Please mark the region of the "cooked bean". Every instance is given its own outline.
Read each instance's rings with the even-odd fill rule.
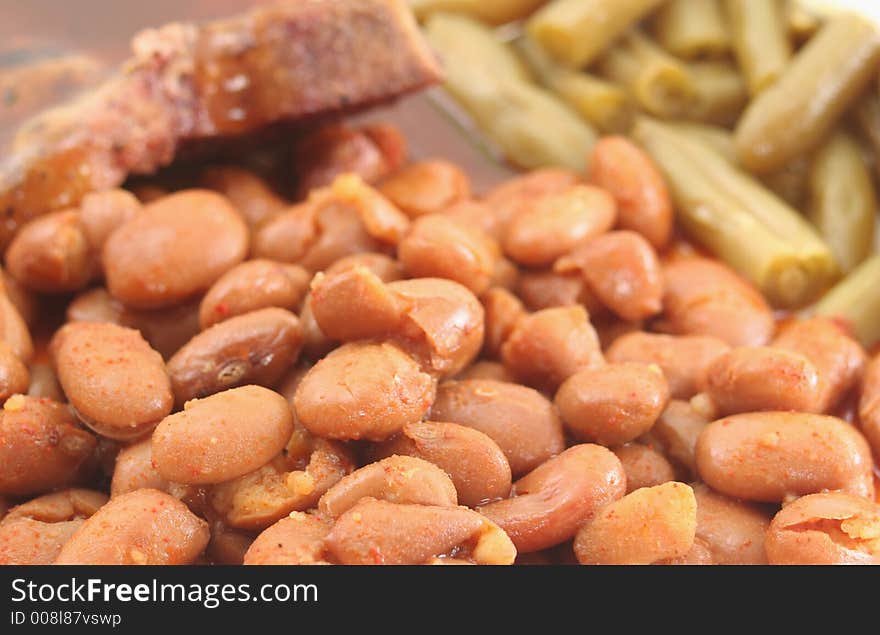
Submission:
[[[210,538],[207,524],[189,511],[185,505],[168,494],[150,489],[142,489],[114,498],[91,516],[64,545],[54,563],[64,565],[103,564],[107,565],[136,564],[176,565],[192,563],[206,547]]]
[[[778,2],[750,2],[746,0],[724,0],[731,33],[731,39],[739,66],[748,83],[750,93],[755,96],[774,84],[784,72],[792,56],[792,47],[788,37],[782,4]]]
[[[24,225],[10,244],[5,257],[6,266],[13,277],[29,288],[46,293],[60,293],[81,289],[97,274],[98,266],[83,227],[79,210],[72,209],[44,215]]]
[[[331,527],[326,521],[321,518],[300,512],[293,512],[264,531],[256,538],[244,555],[243,564],[248,565],[316,565],[327,564],[324,553],[324,541]]]
[[[213,486],[208,493],[208,500],[213,511],[219,514],[228,526],[241,529],[263,529],[294,511],[303,511],[314,508],[323,494],[354,469],[354,459],[349,449],[342,443],[315,438],[297,424],[290,439],[282,453],[257,470],[236,479]]]
[[[34,348],[32,339],[26,323],[0,284],[0,340],[8,345],[23,363],[27,364],[32,360],[34,353]]]
[[[48,362],[44,363],[33,363],[30,368],[30,382],[26,394],[32,397],[48,399],[61,402],[65,401],[65,397],[56,376],[54,371]]]
[[[121,450],[116,458],[110,489],[111,498],[140,489],[154,489],[162,491],[169,491],[169,483],[158,472],[153,464],[152,455],[152,439],[144,439]]]
[[[675,471],[671,464],[660,453],[645,445],[638,443],[630,443],[612,450],[621,462],[626,476],[627,493],[645,487],[651,487],[675,480]]]
[[[484,308],[485,337],[484,342],[484,353],[488,356],[495,359],[499,357],[502,345],[507,339],[514,328],[518,319],[525,314],[523,304],[517,296],[505,289],[491,288],[481,298]]]
[[[873,497],[872,464],[869,447],[861,434],[848,424],[833,417],[801,413],[767,412],[735,415],[713,422],[705,428],[698,439],[695,452],[697,469],[702,480],[719,492],[746,500],[769,502],[783,502],[787,497],[837,490],[865,497]]]
[[[476,227],[465,225],[444,214],[430,214],[419,217],[412,225],[409,232],[398,245],[398,258],[411,277],[432,277],[445,278],[457,281],[478,295],[489,287],[499,255],[498,247],[492,239]]]
[[[562,451],[565,447],[561,422],[551,402],[537,391],[517,384],[488,380],[464,380],[445,382],[438,387],[437,395],[431,410],[431,419],[461,424],[483,432],[499,445],[508,461],[514,477],[527,473]]]
[[[598,237],[559,260],[553,268],[560,273],[578,271],[582,273],[592,293],[599,301],[625,320],[635,322],[651,317],[661,311],[663,296],[663,279],[658,258],[650,244],[637,233],[630,231],[615,231]]]
[[[769,340],[774,330],[773,314],[763,297],[743,279],[723,264],[703,258],[682,258],[666,264],[664,268],[665,295],[663,300],[666,325],[673,334],[684,335],[708,335],[716,337],[733,346],[761,346]]]
[[[323,272],[328,276],[362,266],[368,269],[386,283],[396,281],[404,278],[403,268],[400,262],[384,254],[376,252],[363,252],[339,258]]]
[[[773,347],[794,351],[810,360],[818,372],[820,389],[819,412],[827,412],[837,406],[846,393],[857,383],[863,372],[866,361],[865,351],[859,343],[844,332],[840,326],[830,320],[822,318],[814,318],[802,320],[796,320],[784,327],[772,342]]]
[[[247,384],[274,386],[289,366],[296,362],[303,344],[302,328],[296,316],[288,311],[278,308],[266,308],[241,315],[218,323],[194,337],[168,361],[168,370],[176,402],[180,406],[189,400],[207,396],[226,389]]]
[[[614,224],[617,214],[615,202],[607,192],[596,187],[587,185],[573,185],[568,190],[536,197],[528,207],[512,217],[506,229],[502,243],[505,254],[518,263],[527,266],[546,266],[552,264],[556,259],[610,229]]]
[[[125,440],[141,436],[150,430],[171,411],[173,404],[171,385],[161,356],[150,347],[137,331],[108,323],[74,322],[57,331],[50,345],[50,351],[60,384],[79,418],[88,426],[100,434],[111,438]]]
[[[4,401],[15,393],[27,393],[30,384],[31,377],[27,367],[21,361],[8,344],[0,340],[0,402]]]
[[[603,447],[590,444],[584,444],[571,447],[543,464],[515,483],[512,497],[480,507],[479,511],[498,524],[510,537],[519,551],[524,553],[538,551],[561,543],[573,537],[580,526],[606,505],[623,496],[626,489],[626,478],[621,463],[613,453]]]
[[[406,424],[399,436],[375,448],[378,456],[388,456],[396,454],[418,457],[436,465],[448,474],[455,486],[460,504],[472,507],[506,497],[511,490],[511,468],[501,449],[489,436],[478,430],[454,423],[428,421]]]
[[[442,507],[426,505],[395,504],[366,497],[339,518],[325,539],[325,549],[342,564],[425,564],[433,558],[452,555],[479,564],[507,565],[513,563],[517,552],[507,535],[490,520],[471,510],[458,507]]]
[[[112,295],[127,305],[140,309],[161,308],[176,305],[208,289],[221,275],[244,259],[248,244],[248,231],[244,222],[226,198],[218,194],[202,190],[188,190],[168,196],[146,206],[143,211],[117,229],[105,243],[102,256],[108,288]]]
[[[4,402],[0,420],[0,494],[12,496],[28,496],[71,485],[77,480],[81,468],[90,457],[96,446],[95,436],[80,427],[66,406],[50,400],[14,395]]]
[[[766,536],[766,550],[770,564],[807,565],[852,564],[880,564],[880,506],[863,498],[843,493],[825,493],[805,496],[784,507],[773,519]]]
[[[268,184],[255,173],[237,166],[229,165],[208,166],[198,178],[201,186],[218,192],[226,196],[244,218],[250,227],[255,228],[283,210],[289,205],[270,188]]]
[[[642,332],[638,331],[618,337],[604,353],[608,363],[637,362],[647,364],[655,364],[660,367],[667,381],[670,394],[673,399],[688,399],[693,396],[705,386],[705,379],[708,368],[715,359],[730,349],[725,342],[715,337],[695,335],[691,336],[675,336]]]
[[[307,271],[301,267],[262,259],[255,259],[243,263],[229,270],[209,289],[200,304],[199,319],[201,328],[205,329],[220,321],[263,308],[276,307],[296,311],[304,299],[311,277]]]
[[[445,506],[455,507],[458,501],[454,484],[443,470],[431,463],[415,457],[395,455],[368,465],[341,479],[322,496],[318,504],[319,511],[336,519],[364,498],[371,497],[394,503]]]
[[[143,207],[134,195],[122,189],[113,189],[85,194],[79,208],[82,228],[90,248],[95,252],[95,260],[100,262],[100,252],[110,235],[117,229],[141,212]]]
[[[253,253],[257,257],[298,264],[313,272],[323,270],[340,258],[360,252],[381,252],[396,245],[409,228],[409,220],[396,206],[354,174],[344,174],[335,179],[330,186],[313,192],[307,202],[292,207],[265,222],[254,234]]]
[[[256,538],[252,534],[238,531],[225,527],[222,522],[214,522],[211,526],[211,539],[206,549],[205,556],[210,564],[223,565],[242,565],[245,555]]]
[[[678,400],[671,400],[650,431],[650,435],[660,443],[666,456],[690,474],[696,476],[695,446],[700,435],[710,421],[706,416],[695,408],[691,403]]]
[[[207,397],[186,402],[183,410],[164,418],[154,432],[152,439],[153,463],[161,477],[174,482],[189,484],[211,484],[230,480],[258,469],[281,451],[288,441],[293,430],[293,419],[287,403],[281,395],[259,386],[242,386]]]
[[[731,46],[724,13],[719,0],[673,0],[663,4],[659,10],[654,22],[655,32],[663,47],[678,56],[687,59],[704,56],[716,56],[726,53]]]
[[[579,306],[546,309],[520,318],[501,349],[502,362],[524,383],[554,390],[566,379],[580,370],[601,366],[604,362],[596,333],[589,322],[586,311]]]
[[[638,147],[623,137],[605,137],[596,144],[589,162],[591,182],[611,193],[616,202],[618,210],[618,225],[623,229],[636,231],[646,238],[655,249],[662,250],[668,243],[672,232],[673,214],[671,199],[662,175],[649,157]]]
[[[578,533],[573,548],[580,564],[651,564],[662,560],[683,557],[691,550],[695,536],[697,509],[693,491],[689,486],[678,482],[672,482],[652,487],[639,489],[610,504],[598,512]]]
[[[861,429],[872,448],[876,460],[880,461],[880,356],[875,356],[867,366],[862,380],[860,400],[858,406],[858,413]]]
[[[405,424],[421,420],[433,402],[435,391],[435,382],[430,376],[420,370],[415,361],[395,346],[389,344],[351,343],[336,349],[313,366],[302,380],[294,398],[294,410],[299,421],[313,434],[326,438],[383,440],[400,431]]]
[[[515,290],[520,301],[531,311],[538,311],[542,309],[582,304],[591,316],[606,310],[604,306],[593,296],[579,271],[565,272],[559,272],[555,270],[531,270],[523,272],[519,277]],[[564,261],[566,257],[562,257],[557,263]]]
[[[457,166],[445,160],[433,159],[410,164],[384,180],[378,188],[382,193],[409,216],[414,217],[442,212],[453,205],[469,198],[471,191],[469,176]]]
[[[29,327],[34,327],[41,312],[42,307],[41,298],[37,296],[34,292],[27,288],[10,275],[7,270],[0,268],[0,289],[5,290],[5,294],[24,322]]]
[[[739,347],[722,354],[709,366],[706,376],[706,390],[721,415],[770,410],[809,412],[819,412],[823,410],[821,399],[819,374],[814,365],[804,356],[790,351],[768,347]]]
[[[487,192],[484,197],[485,204],[492,210],[497,222],[499,233],[496,237],[500,239],[510,221],[520,213],[533,207],[538,200],[550,196],[567,192],[581,181],[579,174],[571,170],[560,168],[543,168],[528,172],[505,181]]]
[[[712,555],[713,563],[721,565],[748,564],[767,564],[767,557],[764,547],[765,535],[770,522],[770,516],[767,511],[756,505],[740,501],[715,492],[703,484],[695,484],[693,489],[697,504],[697,519],[696,536],[705,543]]]
[[[99,492],[81,489],[70,489],[43,496],[13,508],[0,524],[0,565],[47,565],[53,563],[64,545],[83,523],[85,519],[94,514],[107,500],[107,496]]]
[[[474,380],[490,380],[509,383],[515,383],[515,379],[501,362],[484,360],[475,363],[456,376],[456,379],[461,381]]]
[[[581,370],[570,377],[562,384],[556,394],[555,403],[567,428],[576,438],[609,446],[619,445],[633,440],[650,429],[663,411],[669,399],[668,387],[659,367],[633,363],[611,364],[598,368]]]

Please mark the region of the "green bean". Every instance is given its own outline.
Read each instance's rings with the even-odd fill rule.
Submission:
[[[593,61],[632,26],[661,4],[664,0],[553,0],[534,14],[527,24],[528,33],[559,61],[572,68],[585,67]]]
[[[654,32],[657,39],[664,48],[680,58],[691,59],[707,56],[715,57],[726,53],[730,47],[730,39],[719,0],[670,0],[663,5],[658,12],[654,22]]]
[[[693,109],[687,113],[688,117],[699,121],[727,126],[733,125],[739,117],[748,102],[748,93],[744,80],[736,67],[729,62],[721,61],[692,62],[688,67],[697,92],[697,102]]]
[[[795,209],[803,209],[809,195],[811,160],[808,154],[794,158],[780,169],[767,174],[761,175],[760,179],[765,186]]]
[[[724,158],[731,164],[736,164],[736,154],[732,134],[728,129],[718,126],[711,125],[688,121],[679,121],[669,123],[682,133],[688,136],[694,141],[705,145]]]
[[[645,118],[637,122],[634,135],[648,151],[665,175],[678,212],[680,223],[690,235],[754,283],[774,305],[787,308],[803,306],[812,300],[829,285],[837,271],[831,253],[804,218],[757,182],[704,144],[698,142],[667,124]]]
[[[729,21],[733,45],[737,60],[751,95],[756,95],[776,81],[781,75],[792,57],[792,49],[787,33],[787,29],[780,0],[724,0]]]
[[[619,133],[628,131],[634,119],[635,109],[628,94],[622,87],[588,73],[571,70],[556,63],[542,47],[530,37],[524,36],[516,40],[514,45],[533,73],[543,85],[556,94],[584,118],[604,133]]]
[[[466,15],[494,25],[502,24],[526,17],[543,4],[546,0],[409,0],[409,3],[417,17],[422,20],[437,12],[448,12]]]
[[[834,286],[812,309],[812,313],[841,321],[848,326],[865,347],[870,347],[880,341],[880,253],[867,259],[848,275]]]
[[[784,9],[785,13],[785,20],[789,35],[795,42],[800,43],[807,41],[814,35],[821,25],[821,18],[807,7],[806,8],[800,0],[786,0]]]
[[[863,157],[859,143],[846,132],[839,131],[830,138],[816,154],[810,176],[811,205],[810,217],[829,246],[842,272],[848,273],[869,256],[873,249],[877,200],[872,179]]]
[[[684,63],[671,56],[638,30],[632,30],[600,59],[597,67],[603,76],[626,87],[638,105],[650,114],[666,118],[673,118],[685,115],[697,102],[697,94],[694,82]]]
[[[512,50],[495,38],[490,29],[466,17],[435,13],[428,20],[425,31],[429,41],[445,61],[446,79],[445,87],[472,116],[477,125],[489,139],[497,144],[512,162],[522,167],[564,166],[579,171],[584,169],[587,158],[597,138],[595,130],[555,96],[531,83],[523,80],[521,63]],[[483,55],[478,58],[472,57],[478,52]]]
[[[876,74],[880,56],[880,33],[871,21],[852,14],[843,14],[829,20],[820,30],[798,53],[778,81],[759,95],[747,108],[736,129],[735,139],[741,163],[752,172],[765,173],[779,169],[795,157],[811,151],[826,137],[841,116],[859,97]]]
[[[870,89],[855,107],[853,114],[857,128],[867,143],[870,149],[875,169],[880,168],[880,92]]]

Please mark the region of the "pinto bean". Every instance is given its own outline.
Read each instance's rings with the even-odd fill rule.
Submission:
[[[880,564],[880,505],[858,496],[839,493],[821,493],[804,496],[786,506],[773,518],[766,535],[766,550],[770,564],[818,565],[839,564]]]
[[[350,270],[361,266],[365,267],[386,283],[396,281],[404,278],[404,272],[401,263],[387,255],[376,252],[363,252],[339,258],[323,272],[328,276]]]
[[[304,299],[311,277],[309,273],[301,267],[262,259],[255,259],[240,264],[226,272],[208,291],[200,303],[199,320],[202,329],[206,329],[218,322],[233,317],[264,308],[275,307],[296,311]]]
[[[551,402],[537,391],[521,385],[488,380],[447,381],[440,385],[431,412],[431,419],[461,424],[483,432],[498,444],[508,461],[513,475],[519,476],[534,469],[547,460],[561,452],[565,446],[561,422]]]
[[[511,220],[521,212],[530,208],[536,200],[546,196],[563,193],[581,182],[581,176],[573,171],[560,168],[542,168],[507,180],[487,192],[483,198],[484,202],[493,212],[501,236]]]
[[[261,533],[251,545],[243,557],[243,565],[312,565],[331,564],[325,559],[324,548],[324,540],[332,527],[325,519],[300,512],[293,512],[287,517],[283,518]]]
[[[152,455],[152,441],[148,438],[122,449],[116,457],[110,488],[111,497],[116,497],[123,494],[140,489],[154,489],[167,492],[170,488],[169,482],[161,477],[153,464]]]
[[[444,214],[430,214],[419,217],[412,225],[410,231],[398,245],[398,258],[412,277],[434,277],[450,279],[460,283],[478,295],[484,292],[490,285],[500,253],[497,244],[488,236],[476,227],[466,225]]]
[[[64,326],[54,336],[50,345],[50,353],[61,385],[77,415],[86,425],[100,434],[115,439],[125,440],[142,436],[150,430],[171,411],[173,404],[171,385],[161,356],[150,347],[137,331],[107,323],[75,322]]]
[[[662,454],[647,446],[639,443],[630,443],[613,449],[614,453],[621,462],[626,475],[627,493],[643,487],[651,487],[675,480],[675,471],[672,465],[664,458]]]
[[[501,348],[502,361],[518,379],[529,385],[554,390],[564,381],[580,370],[601,366],[604,362],[597,335],[589,321],[586,311],[579,306],[546,309],[520,318]]]
[[[696,535],[709,549],[714,563],[722,565],[747,564],[767,564],[767,557],[764,547],[765,535],[770,522],[770,516],[767,511],[759,506],[734,499],[715,492],[703,484],[695,484],[693,489],[697,504],[697,522]]]
[[[775,347],[796,352],[810,360],[817,370],[820,387],[819,403],[817,407],[819,412],[828,412],[840,403],[841,399],[857,384],[864,370],[866,362],[866,353],[857,341],[845,333],[841,327],[830,320],[823,318],[812,318],[791,322],[776,336],[771,345]]]
[[[613,226],[616,218],[616,205],[610,195],[601,189],[586,185],[575,185],[562,192],[536,198],[531,205],[511,218],[504,233],[502,245],[505,254],[520,265],[537,267],[550,265],[558,258],[607,231]]]
[[[100,263],[100,253],[109,236],[117,229],[140,213],[144,207],[132,193],[119,189],[112,189],[103,191],[89,193],[84,196],[80,204],[80,213],[82,228],[89,246],[94,253],[94,259],[96,263]]]
[[[696,469],[695,448],[698,439],[703,430],[711,420],[689,402],[678,400],[671,400],[650,431],[650,435],[660,443],[666,456],[678,466],[684,469],[692,476],[696,476]]]
[[[765,299],[747,282],[726,266],[718,262],[703,258],[687,257],[673,260],[664,266],[664,299],[665,327],[674,335],[707,335],[717,337],[732,346],[760,346],[766,344],[772,336],[775,326],[773,314]]]
[[[453,423],[428,421],[407,424],[397,437],[377,447],[375,451],[378,456],[406,455],[419,458],[436,465],[448,474],[454,484],[461,504],[472,507],[506,497],[511,490],[511,469],[503,452],[491,438],[478,430]]]
[[[248,228],[226,197],[206,190],[186,190],[165,197],[145,206],[143,211],[117,229],[105,243],[102,256],[108,288],[111,294],[128,306],[141,309],[153,309],[177,305],[206,290],[224,273],[244,259],[248,245]]]
[[[452,206],[469,198],[471,193],[471,186],[469,177],[461,168],[447,161],[439,159],[431,159],[413,163],[404,167],[384,180],[379,187],[380,191],[409,216],[413,218],[441,212]]]
[[[559,259],[553,269],[560,273],[579,272],[584,278],[592,295],[606,307],[625,320],[635,322],[646,319],[661,312],[663,297],[663,280],[660,264],[652,246],[640,235],[631,231],[614,231],[596,238]]]
[[[168,494],[153,489],[142,489],[116,497],[94,513],[63,546],[55,562],[62,565],[89,564],[159,564],[168,565],[192,563],[206,547],[210,538],[207,524],[188,510],[184,504]]]
[[[218,323],[194,337],[169,360],[167,367],[176,402],[180,406],[192,399],[210,395],[226,389],[247,384],[274,386],[288,368],[296,362],[303,344],[302,328],[296,316],[288,311],[278,308],[266,308],[241,315]]]
[[[281,395],[259,386],[242,386],[207,397],[186,402],[182,411],[170,415],[161,422],[153,433],[152,442],[153,463],[161,477],[174,482],[188,484],[212,484],[227,481],[254,471],[268,462],[285,447],[293,431],[293,418],[286,401]]]
[[[456,376],[456,379],[461,381],[472,380],[491,380],[509,383],[515,383],[515,379],[505,367],[500,362],[483,360],[475,363]]]
[[[345,440],[354,439],[383,440],[400,431],[406,423],[418,421],[426,414],[434,398],[436,386],[432,377],[421,371],[415,361],[398,348],[390,344],[350,343],[336,349],[313,366],[301,381],[294,398],[294,408],[298,420],[313,434],[320,437]]]
[[[26,393],[29,387],[31,378],[28,369],[17,356],[9,345],[0,340],[0,402],[4,401],[15,393]]]
[[[827,491],[842,491],[869,498],[874,496],[870,450],[864,438],[851,425],[833,417],[803,413],[765,412],[734,415],[711,423],[702,432],[697,442],[695,453],[697,469],[702,480],[717,491],[740,499],[763,502],[783,502],[786,498]]]
[[[480,564],[508,565],[513,563],[517,551],[505,533],[492,521],[469,509],[458,507],[400,504],[365,498],[341,516],[325,538],[325,548],[340,564],[424,564],[437,557],[450,556]]]
[[[69,489],[40,497],[13,508],[0,524],[0,565],[46,565],[54,562],[62,547],[84,522],[108,500],[104,493],[81,489]]]
[[[318,504],[319,510],[330,517],[337,518],[364,498],[370,497],[397,503],[456,507],[458,501],[455,487],[446,472],[430,462],[415,457],[395,455],[365,466],[342,478],[322,496]]]
[[[636,231],[645,237],[656,249],[661,250],[667,245],[671,237],[673,221],[673,210],[669,192],[661,173],[647,154],[627,139],[617,136],[602,138],[594,147],[589,163],[589,179],[614,197],[618,208],[618,224],[621,228]]]
[[[662,412],[669,399],[668,387],[659,367],[633,363],[605,365],[599,368],[581,370],[567,379],[556,393],[555,403],[568,430],[581,440],[593,441],[606,446],[619,445],[633,440],[650,429]]]
[[[677,482],[670,482],[661,485],[639,489],[608,505],[600,511],[578,531],[574,545],[575,553],[580,564],[651,564],[662,560],[682,557],[688,554],[694,543],[696,527],[697,506],[692,489],[688,485]]]
[[[288,203],[272,190],[268,183],[252,171],[234,165],[218,165],[209,167],[202,171],[199,180],[201,186],[217,192],[227,197],[232,204],[240,213],[250,227],[255,228],[288,207]]]
[[[571,447],[543,464],[515,483],[512,497],[483,506],[477,509],[499,525],[510,537],[519,552],[525,553],[542,550],[571,539],[582,525],[607,504],[622,497],[626,489],[626,478],[621,463],[611,451],[593,444],[584,444]]]
[[[823,407],[819,375],[814,365],[803,355],[785,350],[767,347],[738,347],[717,357],[706,371],[706,390],[721,415],[768,410],[811,412],[821,412]]]
[[[93,434],[81,428],[65,405],[50,400],[17,395],[6,400],[0,415],[0,494],[11,496],[26,496],[42,493],[74,484],[80,475],[80,470],[92,455],[97,443]]]
[[[27,364],[32,361],[34,354],[34,345],[26,323],[0,284],[0,340],[6,343],[23,363]]]
[[[880,356],[875,356],[867,366],[862,382],[860,398],[858,408],[861,429],[872,448],[876,460],[880,461]]]
[[[501,347],[515,327],[517,320],[526,313],[522,303],[518,297],[506,289],[496,288],[491,288],[481,298],[484,309],[485,336],[484,341],[484,353],[491,358],[497,359],[500,354]]]
[[[723,340],[709,336],[676,336],[642,332],[640,331],[623,335],[615,340],[605,352],[605,357],[609,363],[637,362],[647,364],[655,364],[661,368],[668,384],[670,395],[675,399],[689,399],[704,388],[707,369],[716,358],[731,349]]]

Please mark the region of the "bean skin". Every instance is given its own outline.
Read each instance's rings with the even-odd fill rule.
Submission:
[[[192,563],[206,547],[210,538],[207,523],[191,513],[183,503],[165,493],[149,489],[142,489],[117,497],[105,505],[86,521],[62,548],[55,563],[62,565],[104,564],[108,565],[139,564],[171,565]]]
[[[170,483],[161,477],[152,462],[152,441],[148,438],[133,444],[121,450],[117,456],[115,462],[110,489],[111,497],[115,497],[139,489],[154,489],[168,492]]]
[[[711,423],[700,433],[695,452],[697,469],[701,479],[716,491],[741,499],[760,502],[781,502],[792,496],[799,496],[826,491],[841,491],[873,499],[872,461],[867,443],[857,430],[842,420],[832,417],[803,413],[765,412],[735,415]]]
[[[300,512],[293,512],[262,532],[250,546],[244,556],[243,565],[315,565],[330,564],[324,557],[324,541],[331,527],[329,523],[321,518]]]
[[[259,386],[244,386],[225,391],[208,397],[187,402],[183,410],[168,416],[157,426],[152,438],[153,463],[161,477],[173,482],[189,484],[213,484],[233,479],[253,471],[265,464],[285,447],[293,431],[293,418],[286,401],[281,395]]]
[[[767,557],[764,546],[766,532],[770,522],[770,514],[760,506],[737,500],[715,492],[704,484],[695,484],[693,488],[697,504],[697,521],[696,536],[709,548],[714,564],[727,565],[749,564],[760,565],[767,564]]]
[[[820,493],[801,497],[783,508],[773,519],[767,532],[766,548],[769,564],[808,565],[851,564],[880,564],[880,505],[860,497],[842,493]]]

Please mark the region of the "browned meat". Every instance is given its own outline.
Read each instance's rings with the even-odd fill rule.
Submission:
[[[359,109],[428,86],[442,78],[438,63],[423,40],[404,0],[287,0],[232,19],[203,25],[173,24],[139,34],[133,42],[134,56],[117,77],[71,104],[46,113],[30,121],[18,132],[0,169],[0,246],[5,246],[20,224],[49,211],[76,204],[86,192],[118,186],[130,174],[148,174],[170,163],[183,142],[248,133],[275,121],[300,119],[324,113]]]

